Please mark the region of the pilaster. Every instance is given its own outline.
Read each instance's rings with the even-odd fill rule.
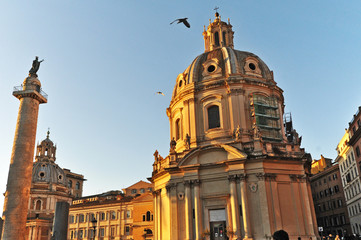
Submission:
[[[191,182],[189,181],[184,181],[185,193],[185,217],[186,235],[186,240],[192,240],[192,224],[192,212],[191,195],[191,191],[190,186]]]
[[[200,195],[200,180],[195,180],[193,181],[194,191],[194,198],[195,216],[195,232],[196,240],[201,240],[202,238],[201,234],[203,229],[202,224],[203,220],[202,215],[202,211]]]
[[[247,175],[245,174],[241,174],[240,176],[239,174],[240,184],[241,193],[242,199],[241,197],[241,202],[243,217],[244,232],[245,234],[244,239],[252,239],[252,233],[250,223],[250,216],[248,203],[247,190],[247,182],[246,184]]]
[[[234,235],[233,233],[232,239],[238,239],[238,238],[240,235],[240,227],[239,218],[240,214],[239,213],[239,208],[236,185],[236,177],[238,177],[234,175],[230,175],[228,178],[230,186],[230,201],[231,205],[232,223],[232,228]]]

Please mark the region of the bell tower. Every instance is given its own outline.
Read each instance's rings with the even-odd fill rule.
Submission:
[[[38,61],[38,57],[36,57],[30,70],[29,75],[24,81],[22,85],[18,87],[14,87],[13,95],[20,100],[20,103],[10,163],[6,192],[5,196],[3,216],[4,220],[3,233],[3,240],[9,240],[24,239],[26,234],[26,223],[32,176],[33,160],[37,125],[39,104],[47,103],[47,95],[41,89],[41,84],[36,73],[38,70],[42,61]]]
[[[233,43],[233,39],[234,33],[232,29],[232,24],[231,26],[230,22],[228,18],[228,23],[221,21],[221,17],[217,11],[215,14],[215,19],[212,23],[210,19],[210,21],[209,25],[206,30],[205,25],[204,27],[204,31],[203,33],[205,45],[205,52],[208,52],[218,48],[225,47],[229,47],[233,49],[234,47]]]
[[[44,140],[39,144],[38,143],[36,153],[35,160],[36,162],[41,161],[48,161],[55,162],[56,158],[55,156],[56,154],[56,147],[49,137],[50,131],[48,130],[46,139]]]

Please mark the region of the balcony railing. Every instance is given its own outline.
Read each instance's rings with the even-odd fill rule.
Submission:
[[[46,99],[48,99],[48,95],[40,88],[39,90],[37,89],[36,91]],[[23,91],[23,85],[19,85],[21,86],[14,86],[13,91]]]

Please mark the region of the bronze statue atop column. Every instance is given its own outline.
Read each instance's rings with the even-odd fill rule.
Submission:
[[[40,61],[37,59],[39,59],[37,55],[35,58],[35,60],[33,60],[32,67],[29,71],[29,76],[32,77],[37,77],[37,71],[39,70],[40,64],[40,63],[44,61],[44,59]]]

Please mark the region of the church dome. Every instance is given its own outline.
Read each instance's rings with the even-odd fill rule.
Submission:
[[[204,146],[211,144],[227,144],[240,141],[244,145],[257,139],[280,143],[286,141],[283,123],[284,100],[282,89],[277,86],[272,72],[260,57],[252,53],[234,49],[233,39],[234,33],[230,22],[221,21],[221,16],[217,13],[214,21],[209,23],[208,28],[204,27],[203,33],[205,48],[205,52],[196,57],[188,67],[181,73],[177,77],[170,104],[167,111],[170,122],[170,135],[172,148],[177,152],[181,152],[193,147]]]
[[[35,182],[53,183],[58,184],[67,185],[66,175],[63,170],[63,169],[58,166],[55,162],[56,156],[56,147],[53,142],[49,137],[50,131],[47,132],[47,137],[37,146],[37,150],[34,165],[33,163],[32,181]]]
[[[177,78],[173,93],[173,98],[184,89],[186,85],[193,83],[207,82],[211,80],[218,80],[232,77],[236,77],[255,82],[263,82],[267,84],[275,85],[272,72],[264,62],[256,55],[249,52],[236,50],[229,46],[227,47],[220,47],[210,51],[208,51],[196,57],[183,73],[179,74]]]
[[[67,181],[65,173],[63,169],[59,167],[56,163],[49,161],[36,161],[38,162],[34,162],[33,167],[32,178],[32,182],[40,182],[56,184],[60,184],[65,186],[67,185]]]

